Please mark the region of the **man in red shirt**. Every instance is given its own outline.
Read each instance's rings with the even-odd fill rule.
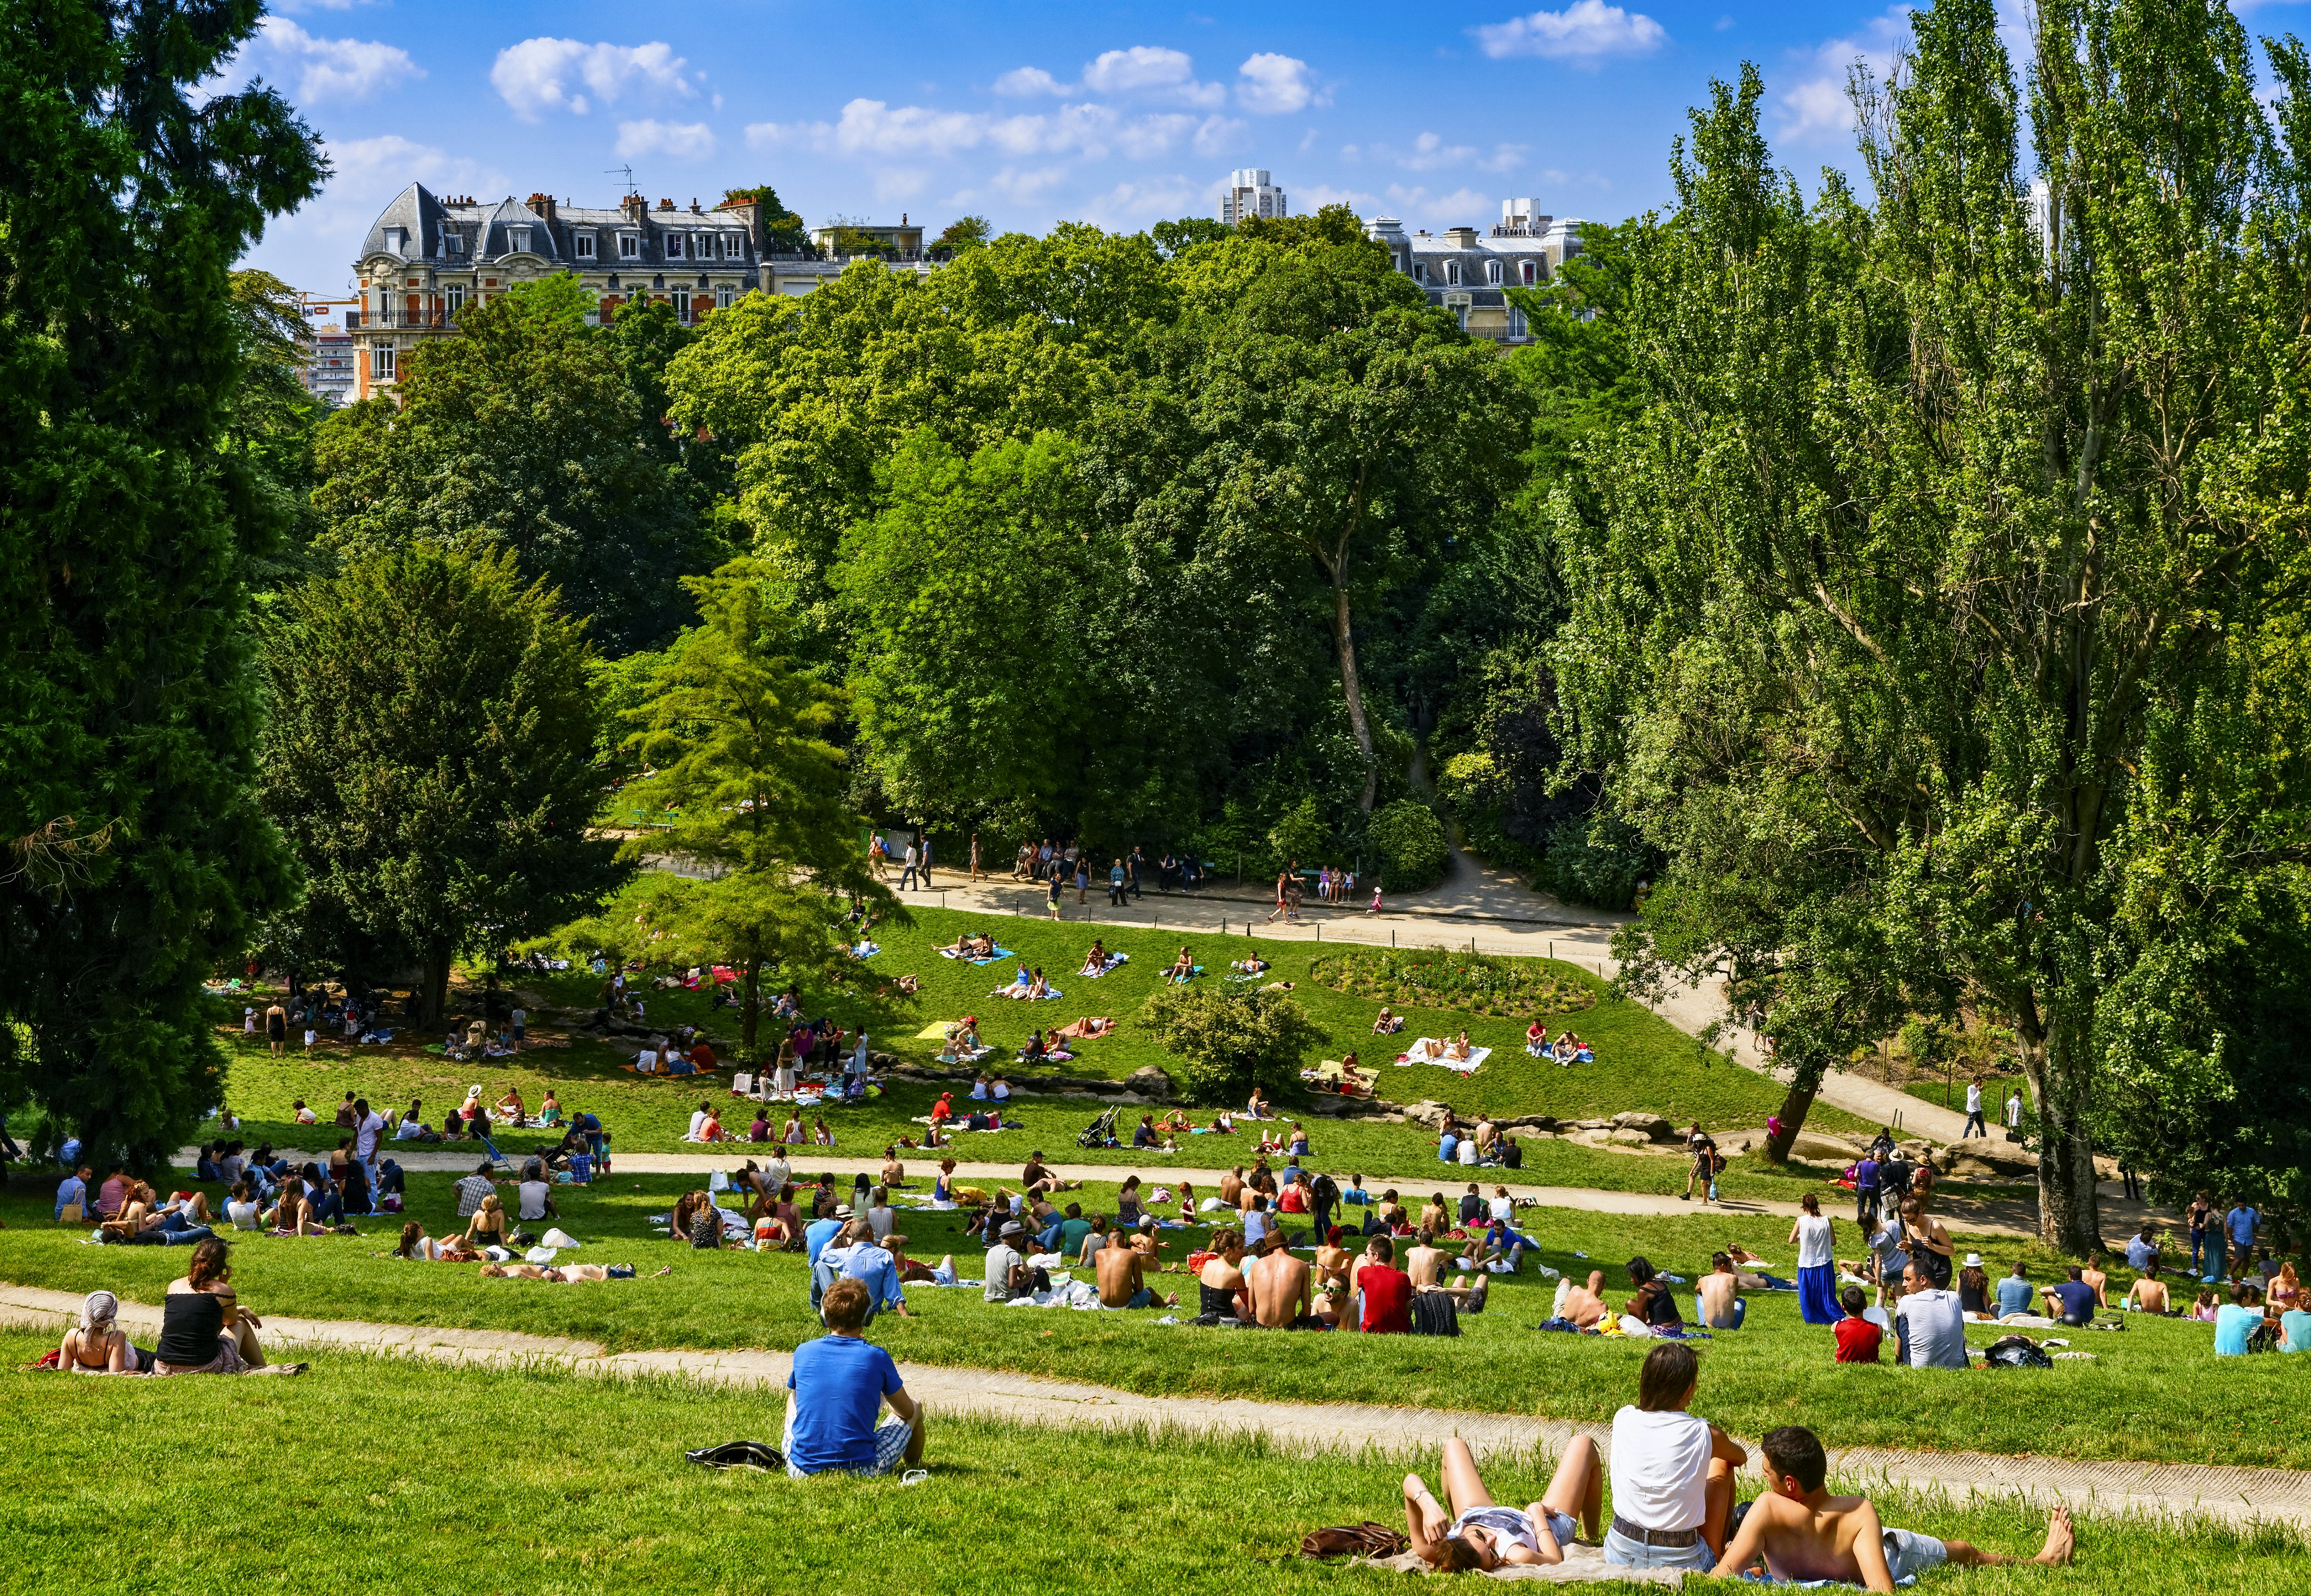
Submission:
[[[1365,1333],[1410,1333],[1412,1284],[1408,1274],[1392,1267],[1393,1243],[1386,1235],[1374,1235],[1368,1243],[1366,1261],[1357,1272],[1356,1280],[1364,1303],[1361,1328]]]
[[[1846,1316],[1835,1326],[1836,1362],[1878,1364],[1883,1332],[1878,1324],[1862,1317],[1866,1301],[1862,1289],[1856,1286],[1847,1286],[1838,1298]]]

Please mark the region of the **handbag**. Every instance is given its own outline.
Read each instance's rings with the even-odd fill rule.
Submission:
[[[1374,1559],[1398,1556],[1409,1548],[1408,1538],[1402,1532],[1376,1522],[1366,1521],[1358,1525],[1321,1528],[1304,1536],[1301,1544],[1301,1556],[1312,1558],[1326,1558],[1353,1554]]]
[[[83,1222],[83,1206],[77,1202],[65,1204],[58,1216],[58,1222],[66,1225],[78,1225]]]

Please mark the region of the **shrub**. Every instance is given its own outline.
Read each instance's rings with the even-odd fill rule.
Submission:
[[[1256,1085],[1276,1093],[1296,1085],[1302,1059],[1309,1049],[1330,1040],[1286,993],[1234,990],[1220,986],[1166,986],[1148,999],[1138,1016],[1180,1063],[1170,1071],[1182,1095],[1192,1104],[1242,1103]]]
[[[1570,903],[1623,911],[1632,908],[1636,886],[1657,868],[1658,857],[1626,824],[1595,814],[1562,821],[1549,834],[1547,850],[1535,884]]]
[[[1448,857],[1443,825],[1432,809],[1414,799],[1400,799],[1374,811],[1367,826],[1366,842],[1382,859],[1382,885],[1390,892],[1413,891],[1432,885],[1444,876]]]

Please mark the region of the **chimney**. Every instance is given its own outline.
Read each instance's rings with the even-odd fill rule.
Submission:
[[[673,212],[676,208],[673,201],[667,197],[663,197],[659,201],[657,209],[661,212]]]
[[[627,195],[621,198],[620,206],[622,214],[628,222],[638,224],[641,222],[646,211],[646,202],[638,195]]]
[[[699,199],[694,196],[689,205],[690,212],[694,214],[702,214]]]
[[[551,195],[541,193],[531,193],[527,202],[530,209],[550,225],[556,222],[557,213],[555,200]]]

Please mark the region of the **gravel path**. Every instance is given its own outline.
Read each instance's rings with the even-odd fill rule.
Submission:
[[[1554,1452],[1576,1434],[1608,1442],[1606,1426],[1507,1415],[1370,1406],[1274,1403],[1239,1399],[1145,1396],[1099,1386],[999,1372],[904,1364],[905,1385],[933,1412],[935,1459],[937,1414],[964,1412],[1014,1422],[1076,1428],[1090,1426],[1198,1434],[1252,1431],[1295,1452],[1426,1451],[1457,1434],[1479,1453]],[[1857,1449],[1831,1452],[1832,1472],[1852,1483],[2021,1498],[2045,1506],[2062,1502],[2095,1513],[2214,1518],[2237,1525],[2274,1522],[2311,1531],[2311,1473],[2267,1469],[2089,1461]],[[732,1387],[775,1391],[784,1387],[789,1355],[765,1351],[651,1351],[608,1355],[595,1342],[503,1331],[428,1328],[268,1315],[261,1337],[267,1347],[340,1349],[484,1366],[551,1362],[586,1375],[678,1374]],[[69,1293],[0,1284],[0,1324],[57,1330],[77,1313],[82,1299]],[[123,1301],[119,1322],[140,1340],[158,1333],[159,1309]],[[553,1289],[615,1289],[608,1285]]]

